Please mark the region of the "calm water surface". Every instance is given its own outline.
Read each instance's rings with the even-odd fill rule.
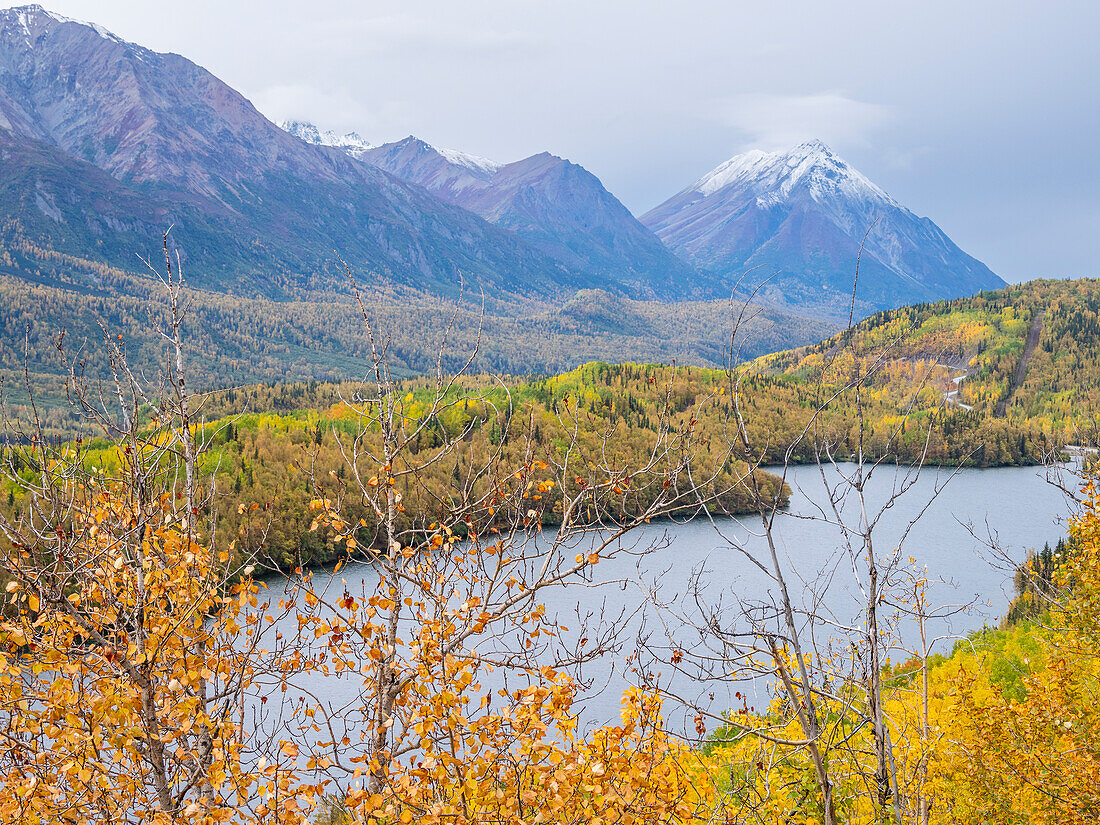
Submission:
[[[1054,542],[1064,533],[1070,506],[1060,490],[1048,482],[1044,468],[1010,468],[952,471],[925,468],[914,486],[885,511],[874,533],[877,554],[888,554],[897,547],[911,521],[925,510],[902,543],[900,556],[912,569],[928,569],[932,605],[969,605],[933,628],[936,636],[955,637],[1000,619],[1012,594],[1012,573],[1004,559],[1021,560],[1027,549]],[[685,524],[651,524],[631,535],[631,547],[657,547],[650,553],[609,559],[596,566],[593,582],[543,592],[548,611],[577,634],[578,614],[597,619],[627,616],[619,653],[587,666],[579,675],[593,684],[581,702],[581,717],[585,725],[617,720],[622,689],[637,679],[626,660],[644,638],[656,646],[693,648],[700,638],[680,617],[698,617],[700,596],[710,607],[763,600],[776,585],[746,560],[737,545],[759,554],[766,547],[757,522],[697,519]],[[839,529],[816,518],[828,501],[819,468],[798,466],[787,473],[794,492],[789,510],[779,519],[776,534],[789,585],[797,605],[827,611],[838,624],[859,627],[862,596]],[[681,696],[711,702],[716,707],[731,706],[735,688],[746,692],[757,706],[766,702],[766,684],[701,684],[686,676],[662,671],[661,680]],[[304,687],[336,709],[354,697],[356,681],[334,677],[317,677]],[[884,466],[876,471],[867,489],[871,514],[882,508],[902,478],[898,470]],[[355,593],[365,579],[374,580],[369,564],[345,566],[338,575]],[[914,641],[914,627],[904,621],[898,629],[903,642]],[[851,502],[842,510],[845,520],[854,524],[860,510]],[[330,574],[317,571],[314,583],[321,588]],[[669,706],[668,717],[682,722],[683,713]],[[831,484],[840,480],[835,469],[825,475]],[[940,650],[950,647],[950,637],[939,643]],[[666,607],[656,610],[654,599]]]

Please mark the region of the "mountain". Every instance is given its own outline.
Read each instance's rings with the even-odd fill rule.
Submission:
[[[362,155],[364,160],[402,179],[419,185],[450,202],[460,204],[463,191],[488,185],[494,174],[505,165],[486,158],[454,150],[437,148],[410,135],[402,140],[373,147]]]
[[[861,245],[857,303],[859,314],[909,303],[957,297],[1004,286],[1004,282],[979,261],[963,252],[929,218],[919,218],[818,141],[807,142],[786,152],[768,153],[756,150],[734,157],[640,218],[674,251],[708,275],[716,292],[728,291],[739,285],[745,291],[764,281],[760,294],[768,301],[797,308],[846,315]]]
[[[303,285],[326,286],[334,276],[325,269],[338,253],[363,278],[379,278],[443,294],[455,293],[462,282],[512,293],[567,294],[591,284],[509,232],[351,156],[347,147],[319,146],[296,138],[267,120],[243,96],[200,67],[178,55],[157,53],[127,42],[94,25],[72,21],[34,5],[0,11],[0,152],[0,243],[17,236],[36,245],[132,268],[136,252],[146,253],[169,223],[194,282],[276,296]]]
[[[546,152],[507,164],[453,150],[437,148],[411,135],[403,140],[368,149],[360,154],[364,160],[404,180],[420,185],[437,196],[516,234],[570,270],[605,289],[654,298],[678,298],[692,295],[695,279],[692,269],[668,250],[654,234],[637,220],[603,185],[597,177],[579,165]]]
[[[17,405],[26,367],[52,416],[66,405],[54,335],[61,328],[92,374],[110,374],[99,341],[105,328],[122,337],[134,368],[155,373],[160,362],[162,293],[137,256],[156,258],[162,233],[172,225],[171,241],[182,258],[189,288],[188,331],[198,386],[358,375],[368,357],[358,305],[349,294],[338,256],[346,261],[363,288],[364,300],[385,331],[395,372],[404,375],[435,369],[438,344],[444,336],[455,358],[476,348],[479,368],[510,373],[559,371],[591,358],[715,363],[725,355],[729,308],[725,301],[645,302],[646,295],[676,295],[659,280],[690,285],[690,273],[584,169],[547,155],[504,166],[454,152],[431,150],[451,184],[389,172],[361,158],[376,149],[357,135],[336,135],[299,123],[280,128],[261,115],[244,97],[183,56],[154,53],[95,26],[28,6],[0,11],[0,379]],[[743,343],[746,356],[815,339],[835,328],[830,322],[756,308]],[[497,187],[472,193],[468,205],[491,215],[493,223],[458,203],[454,190],[468,180]],[[474,305],[456,299],[459,290],[485,298]]]

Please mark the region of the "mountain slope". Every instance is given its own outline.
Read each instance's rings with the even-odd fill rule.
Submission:
[[[761,293],[772,302],[845,314],[851,295],[857,258],[863,244],[856,308],[864,312],[915,302],[955,297],[1001,286],[1005,283],[980,262],[963,252],[929,219],[916,216],[818,141],[811,141],[782,154],[754,151],[732,158],[642,217],[642,222],[652,229],[668,246],[714,279],[714,288],[727,291],[744,276],[744,289],[766,281]]]
[[[585,284],[514,235],[352,157],[341,148],[314,146],[290,135],[264,118],[245,98],[200,67],[177,55],[159,54],[124,41],[92,25],[71,21],[33,6],[0,11],[0,130],[9,149],[39,158],[34,187],[46,204],[47,222],[35,218],[28,227],[18,211],[0,215],[44,246],[57,245],[77,255],[92,249],[110,262],[129,266],[135,251],[145,252],[150,239],[170,223],[178,223],[176,238],[196,278],[221,287],[234,283],[274,295],[287,285],[316,282],[337,250],[362,277],[380,277],[442,293],[453,293],[463,281],[505,290],[552,294]],[[25,173],[6,163],[0,170],[0,189],[24,189]],[[117,190],[116,204],[101,215],[96,208],[106,190]],[[108,174],[116,183],[107,186],[88,166]],[[145,245],[134,248],[134,235],[146,235]]]
[[[440,149],[410,135],[404,139],[374,147],[363,155],[366,161],[402,179],[416,184],[453,203],[461,203],[462,193],[471,188],[479,188],[489,184],[495,172],[505,165],[492,160],[452,150]]]
[[[507,165],[453,150],[439,149],[412,136],[362,152],[363,159],[405,180],[420,185],[441,198],[476,213],[495,225],[509,229],[570,270],[582,274],[590,285],[646,297],[675,298],[692,295],[695,279],[691,268],[675,256],[614,197],[593,174],[578,165],[545,152]]]
[[[1066,444],[1100,446],[1096,409],[1100,409],[1100,280],[1041,280],[936,303],[923,303],[882,312],[821,343],[761,357],[745,367],[747,384],[767,389],[775,416],[767,425],[776,433],[777,443],[806,423],[806,397],[831,398],[838,392],[849,396],[848,409],[830,403],[830,415],[838,415],[839,424],[830,426],[849,443],[834,448],[836,454],[846,454],[857,447],[849,440],[856,414],[850,393],[839,390],[852,380],[854,362],[861,362],[868,390],[862,396],[868,423],[866,447],[879,455],[888,447],[915,461],[923,456],[933,462],[982,464],[1040,463],[1052,459],[1056,447]],[[929,424],[934,425],[926,444]]]

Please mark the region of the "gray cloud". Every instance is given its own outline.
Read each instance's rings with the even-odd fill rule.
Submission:
[[[367,135],[382,130],[388,123],[416,121],[415,105],[398,101],[387,101],[382,108],[373,108],[343,90],[306,83],[290,83],[262,88],[251,97],[252,103],[270,119],[276,122],[293,119],[309,120],[325,127],[345,132],[360,131]]]
[[[832,91],[806,95],[782,95],[763,93],[749,93],[718,101],[704,113],[746,135],[747,147],[771,151],[784,148],[815,137],[831,144],[870,147],[872,136],[891,120],[889,107],[855,100],[841,92]]]

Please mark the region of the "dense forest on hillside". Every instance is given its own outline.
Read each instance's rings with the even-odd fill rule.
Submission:
[[[916,455],[924,432],[930,432],[928,457],[935,461],[957,461],[986,465],[1042,461],[1061,445],[1091,445],[1095,440],[1100,387],[1100,280],[1048,281],[1028,283],[949,302],[917,305],[881,313],[819,344],[759,358],[745,367],[747,398],[782,398],[771,426],[777,433],[789,432],[791,414],[815,400],[824,398],[858,374],[868,390],[863,394],[871,453],[878,454],[886,438],[902,456]],[[836,430],[842,430],[852,411],[835,409]]]
[[[888,362],[908,361],[916,365],[940,365],[941,371],[931,374],[941,388],[948,390],[947,380],[962,376],[957,403],[972,406],[978,413],[1017,422],[1043,421],[1060,431],[1070,433],[1094,419],[1100,409],[1100,372],[1096,355],[1100,344],[1100,280],[1081,279],[1036,281],[949,302],[909,306],[875,315],[858,324],[855,329],[817,344],[762,359],[770,372],[807,378],[817,375],[824,365],[834,361],[838,352],[872,355],[882,352]],[[891,383],[891,374],[885,370],[877,382],[881,387]]]
[[[583,290],[564,303],[513,298],[505,302],[483,294],[476,283],[467,284],[466,300],[452,301],[372,278],[371,273],[356,273],[367,305],[391,343],[387,353],[395,373],[411,375],[433,370],[441,341],[449,342],[444,365],[454,370],[476,348],[478,369],[498,373],[559,372],[586,360],[603,359],[720,364],[728,343],[731,307],[728,301],[665,303],[632,300],[597,290]],[[163,341],[160,335],[162,284],[136,259],[133,273],[39,247],[10,231],[0,247],[0,373],[13,417],[27,419],[25,369],[29,369],[42,412],[55,433],[74,433],[74,422],[68,418],[60,377],[66,370],[55,344],[62,329],[68,358],[92,376],[107,375],[103,336],[121,337],[131,363],[152,373],[162,361]],[[314,280],[325,288],[289,290],[285,300],[199,290],[189,291],[188,335],[194,387],[204,389],[279,380],[336,380],[360,376],[369,350],[349,277],[336,262]],[[795,318],[757,307],[744,330],[746,354],[755,355],[822,337],[836,328],[828,322]],[[151,262],[163,266],[152,249]]]
[[[518,464],[525,455],[559,465],[569,452],[580,466],[619,466],[625,478],[620,506],[623,516],[641,512],[661,490],[651,487],[644,470],[656,445],[683,436],[693,470],[716,498],[706,506],[713,511],[740,513],[754,509],[744,480],[750,469],[716,428],[721,414],[711,408],[722,403],[716,387],[699,385],[698,372],[659,367],[593,364],[552,380],[495,386],[478,377],[461,380],[447,396],[445,411],[431,413],[434,381],[410,378],[399,385],[401,418],[411,427],[432,415],[427,427],[409,446],[412,456],[427,455],[449,441],[461,441],[461,450],[418,474],[418,487],[401,489],[410,520],[426,518],[440,502],[459,494],[479,497],[484,491],[483,464],[499,449],[503,460]],[[309,383],[272,385],[212,394],[204,411],[212,420],[196,429],[196,440],[206,450],[200,469],[215,484],[214,506],[224,533],[235,537],[240,554],[260,552],[283,569],[335,560],[341,553],[327,533],[312,531],[309,502],[318,496],[341,497],[350,483],[345,455],[356,438],[378,439],[377,427],[368,425],[370,385]],[[116,446],[94,440],[80,443],[84,462],[113,475],[119,472],[124,459]],[[555,525],[561,518],[562,485],[542,492],[544,524]],[[363,509],[359,544],[372,547],[378,543],[376,516]],[[14,447],[5,458],[20,472],[33,476],[35,466],[23,448]],[[764,491],[787,497],[777,478],[759,469],[753,473]],[[5,484],[8,507],[19,508],[23,492],[18,484]],[[697,497],[683,500],[684,518],[698,511]],[[565,484],[591,483],[577,475]],[[266,412],[235,412],[245,406]]]
[[[591,450],[604,435],[616,458],[636,463],[664,427],[691,428],[698,444],[707,445],[700,466],[728,460],[740,467],[848,458],[861,450],[870,458],[986,466],[1048,461],[1065,444],[1090,444],[1094,404],[1099,399],[1100,281],[1045,281],[950,302],[909,307],[877,315],[822,343],[749,361],[733,370],[596,362],[548,379],[464,377],[451,388],[449,417],[434,424],[442,435],[465,433],[470,442],[467,465],[490,446],[514,439],[546,457],[560,453],[563,420],[581,421]],[[219,508],[226,523],[257,538],[266,524],[265,547],[280,564],[330,560],[335,552],[322,536],[309,533],[308,500],[319,491],[343,483],[338,437],[346,438],[360,425],[350,403],[365,391],[363,384],[310,381],[247,386],[210,393],[201,401],[202,435],[210,444],[209,468],[217,480]],[[409,416],[416,418],[435,385],[426,378],[407,378],[400,384]],[[434,470],[438,488],[469,469],[451,464]],[[213,357],[201,340],[192,358],[201,365]],[[736,426],[738,411],[747,431],[749,449],[740,442]],[[53,390],[55,404],[65,402],[59,380]],[[57,414],[44,405],[47,430]],[[202,304],[191,310],[206,323]],[[70,428],[73,420],[58,416],[56,422]],[[858,377],[859,397],[849,388]]]
[[[877,315],[820,343],[750,360],[733,370],[651,365],[593,363],[551,378],[505,380],[511,404],[550,408],[568,397],[601,422],[633,429],[650,429],[664,389],[671,386],[680,407],[705,399],[695,414],[705,436],[728,443],[736,437],[732,427],[735,397],[754,448],[748,459],[766,464],[850,455],[859,449],[860,429],[853,384],[859,382],[864,451],[870,456],[987,466],[1042,462],[1063,446],[1092,444],[1100,396],[1100,281],[1039,281],[956,301],[907,307]],[[248,387],[210,395],[206,412],[215,419],[246,409],[284,414],[305,410],[323,411],[355,391],[356,385],[311,382]],[[484,378],[467,378],[462,391],[491,394],[502,404],[505,390]]]

